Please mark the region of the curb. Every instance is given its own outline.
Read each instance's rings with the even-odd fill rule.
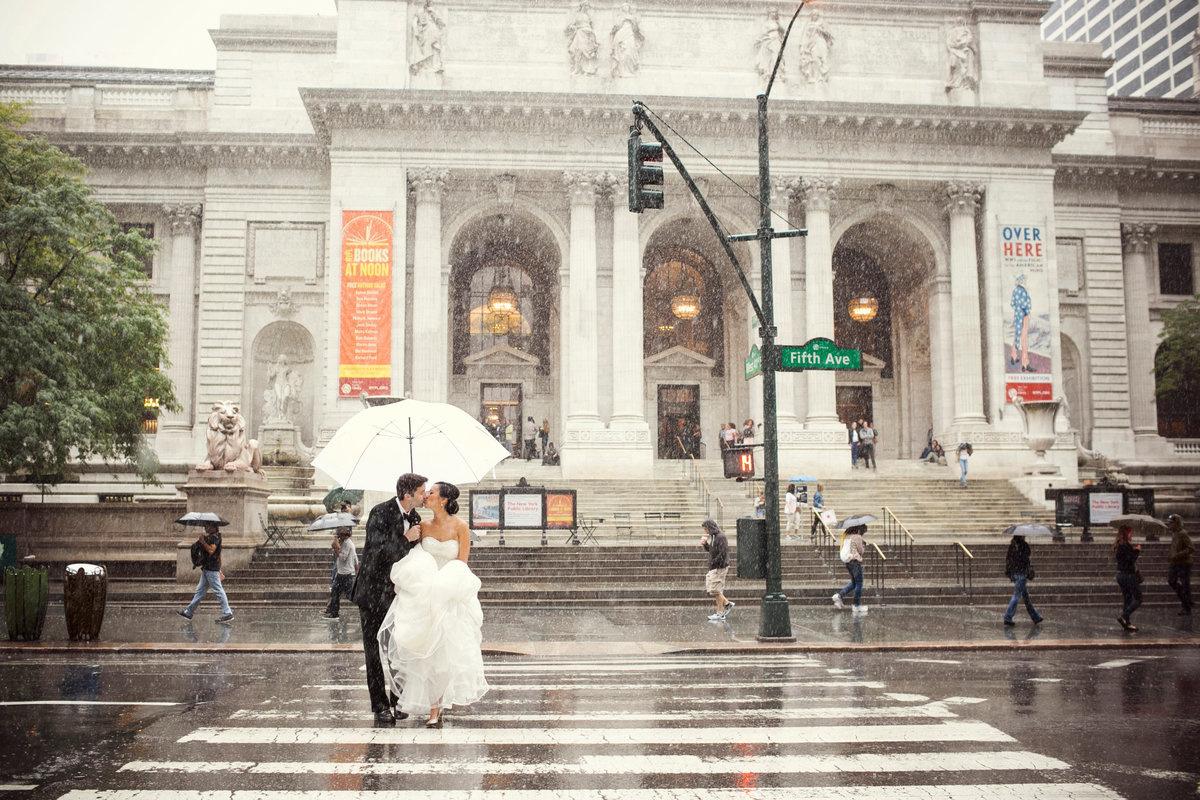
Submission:
[[[705,644],[644,642],[597,642],[595,648],[569,650],[558,645],[579,644],[572,642],[523,642],[483,644],[482,653],[487,656],[568,657],[614,657],[634,655],[678,655],[780,653],[873,653],[926,651],[983,652],[1029,650],[1081,650],[1158,649],[1200,647],[1200,637],[1184,639],[1146,639],[1104,640],[1097,639],[945,641],[920,641],[896,643],[841,643],[819,642],[769,643],[734,642]],[[35,642],[0,642],[0,654],[53,654],[110,653],[114,654],[197,653],[242,655],[247,654],[322,654],[363,651],[360,644],[273,643],[256,644],[176,643],[82,643],[43,644]]]

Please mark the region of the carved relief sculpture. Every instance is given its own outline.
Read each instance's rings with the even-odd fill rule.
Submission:
[[[299,420],[301,390],[303,386],[303,375],[292,367],[289,358],[285,355],[280,355],[268,370],[268,385],[264,392],[264,419],[267,425],[278,424],[296,425]]]
[[[415,12],[410,21],[409,30],[408,52],[410,73],[414,76],[423,72],[431,72],[439,75],[444,72],[443,55],[443,45],[445,22],[433,8],[432,0],[424,0],[423,5]]]
[[[806,23],[800,44],[799,61],[799,68],[802,81],[809,84],[820,84],[827,83],[829,78],[831,53],[834,42],[834,37],[817,12],[813,12]]]
[[[206,430],[207,460],[196,466],[196,470],[202,472],[221,470],[228,472],[252,472],[261,473],[262,456],[257,440],[247,439],[245,418],[241,415],[238,405],[231,402],[213,403]]]
[[[644,37],[640,29],[640,18],[633,3],[623,2],[618,11],[610,35],[610,48],[611,70],[613,78],[631,77],[637,74],[640,67],[641,52],[644,42]]]
[[[772,9],[769,13],[763,29],[755,40],[755,66],[760,80],[765,84],[769,79],[783,43],[786,31],[782,23],[777,9]],[[779,80],[786,81],[787,72],[785,59],[780,65],[778,76]]]
[[[595,34],[591,12],[591,0],[580,0],[571,22],[566,28],[567,50],[571,74],[592,76],[597,74],[598,41]]]
[[[973,33],[965,18],[960,17],[947,32],[946,45],[949,58],[949,75],[946,85],[946,90],[964,89],[975,90],[978,86],[979,76],[977,60],[977,51]]]

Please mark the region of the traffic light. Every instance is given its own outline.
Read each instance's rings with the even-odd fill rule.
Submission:
[[[663,146],[658,142],[642,143],[640,133],[636,127],[631,127],[628,142],[628,207],[631,212],[639,213],[645,209],[660,209],[664,207],[664,195],[663,191],[664,177],[662,164],[663,156]]]
[[[724,477],[741,479],[752,478],[755,473],[755,464],[753,447],[735,446],[726,448],[723,454]]]

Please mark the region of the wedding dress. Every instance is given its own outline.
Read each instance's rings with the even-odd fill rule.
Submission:
[[[400,698],[399,709],[407,714],[427,714],[434,704],[446,709],[470,704],[482,698],[489,688],[484,675],[481,648],[482,610],[477,596],[481,583],[464,561],[456,559],[459,545],[457,540],[440,541],[427,536],[402,559],[393,565],[390,576],[396,590],[396,596],[381,625],[378,637],[382,664],[390,690]]]

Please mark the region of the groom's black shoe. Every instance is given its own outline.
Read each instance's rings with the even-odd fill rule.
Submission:
[[[378,727],[383,726],[395,726],[395,718],[390,710],[385,709],[374,712],[374,725]]]

